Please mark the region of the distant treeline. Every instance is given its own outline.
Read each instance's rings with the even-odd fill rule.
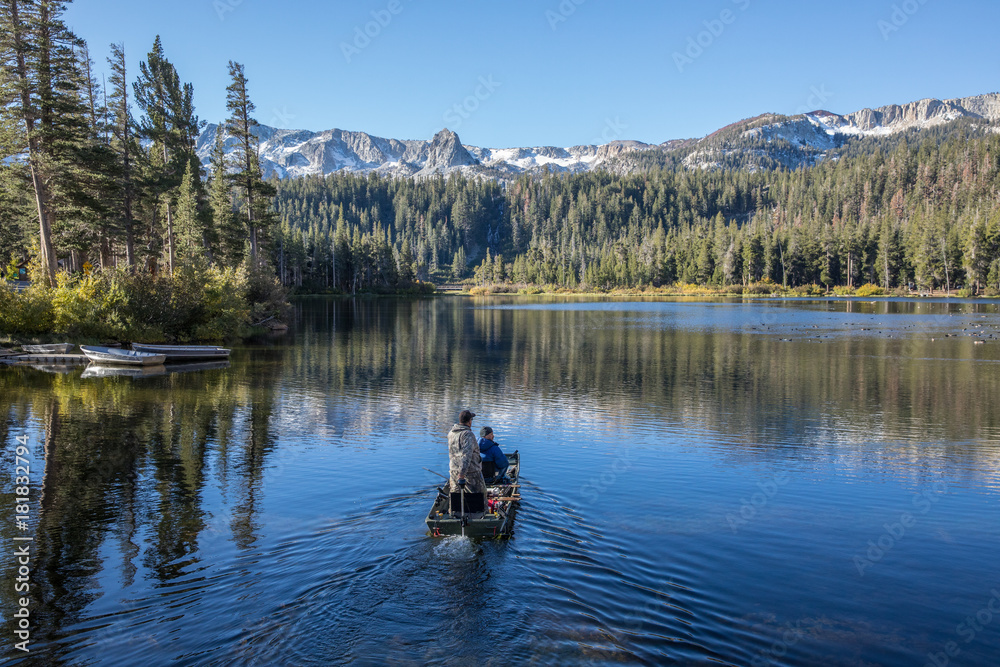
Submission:
[[[755,171],[741,170],[687,171],[672,161],[646,163],[641,174],[617,175],[604,171],[575,175],[526,176],[506,185],[456,176],[418,181],[342,174],[277,182],[276,208],[281,220],[273,250],[282,281],[305,290],[390,288],[420,280],[548,285],[599,290],[668,285],[679,282],[721,286],[771,282],[788,287],[807,285],[854,287],[870,282],[888,289],[913,284],[921,289],[1000,288],[1000,135],[961,121],[933,130],[851,142],[834,159],[806,169]]]

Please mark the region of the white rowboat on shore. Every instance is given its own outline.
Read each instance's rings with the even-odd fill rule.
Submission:
[[[103,347],[80,346],[80,348],[87,357],[96,364],[109,365],[142,366],[153,366],[163,364],[166,359],[165,355]]]
[[[231,349],[214,346],[186,345],[160,345],[133,343],[131,348],[136,351],[164,355],[169,362],[186,360],[191,361],[199,360],[204,361],[218,359],[228,359]]]
[[[58,344],[21,345],[22,349],[27,353],[34,354],[67,354],[74,346],[73,344],[65,343],[60,343]]]

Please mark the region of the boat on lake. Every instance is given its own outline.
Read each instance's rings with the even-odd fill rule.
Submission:
[[[149,366],[163,365],[167,357],[162,354],[155,354],[146,352],[105,347],[85,346],[79,346],[88,359],[97,364],[104,365]]]
[[[190,345],[161,345],[133,343],[131,348],[135,351],[164,355],[168,362],[181,361],[193,361],[198,360],[203,361],[219,359],[228,359],[231,349],[214,346]]]
[[[67,354],[75,345],[67,343],[59,343],[57,344],[21,345],[24,352],[32,354]]]
[[[519,453],[515,451],[507,456],[509,464],[507,475],[508,483],[488,485],[486,498],[482,494],[467,492],[447,493],[441,488],[427,517],[426,522],[431,535],[437,537],[464,535],[475,538],[493,538],[506,537],[511,534],[516,507],[520,499],[519,470]]]

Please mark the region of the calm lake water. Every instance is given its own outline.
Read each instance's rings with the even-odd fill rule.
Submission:
[[[819,300],[687,302],[445,297],[425,300],[302,300],[289,333],[237,348],[229,368],[151,377],[91,377],[0,367],[0,426],[4,450],[2,544],[3,657],[12,665],[581,665],[994,665],[1000,662],[1000,317],[995,303]],[[503,448],[521,451],[523,495],[512,540],[480,543],[428,537],[423,523],[441,480],[422,468],[447,471],[446,433],[464,406],[480,414],[473,426],[492,425]],[[14,536],[33,535],[31,654],[13,650]],[[16,437],[27,435],[32,465],[30,530],[13,525]]]

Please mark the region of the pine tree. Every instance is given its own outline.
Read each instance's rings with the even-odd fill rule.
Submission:
[[[244,238],[243,227],[234,212],[231,180],[228,176],[224,142],[224,131],[221,125],[216,128],[216,133],[211,155],[212,174],[209,186],[209,197],[211,213],[218,244],[217,261],[228,266],[235,266],[242,262],[244,250]]]
[[[228,72],[233,81],[227,88],[227,109],[230,113],[226,126],[228,134],[235,139],[236,149],[233,153],[233,171],[229,172],[232,182],[240,191],[249,240],[251,261],[255,266],[261,262],[260,249],[262,237],[266,237],[268,230],[275,222],[270,212],[271,201],[275,194],[275,188],[263,180],[258,153],[259,141],[255,131],[259,124],[252,116],[255,106],[249,97],[245,73],[243,65],[230,60]]]
[[[192,163],[194,142],[192,124],[197,128],[198,122],[194,116],[192,103],[193,91],[189,83],[182,87],[175,67],[166,59],[160,38],[157,36],[145,62],[140,63],[140,76],[133,86],[136,102],[143,114],[139,123],[140,135],[150,142],[147,166],[146,185],[157,203],[152,209],[162,211],[164,217],[168,270],[173,274],[176,252],[173,212],[174,202],[184,174]]]
[[[180,258],[185,264],[198,263],[198,259],[207,259],[206,254],[207,249],[203,243],[205,230],[199,210],[198,187],[195,181],[194,171],[189,163],[177,193],[176,215],[175,224]]]
[[[454,255],[452,265],[452,278],[456,281],[460,281],[465,276],[467,261],[464,248],[460,246]]]
[[[0,113],[0,250],[0,267],[12,260],[27,260],[31,225],[37,226],[37,213],[32,224],[32,201],[25,195],[32,189],[28,169],[23,160],[10,159],[24,154],[26,147],[23,126],[14,114]],[[17,95],[12,78],[14,72],[4,67],[0,72],[0,108],[9,109],[15,102]]]
[[[115,197],[117,211],[125,236],[125,253],[127,266],[131,269],[136,265],[134,206],[136,195],[136,176],[135,159],[140,153],[135,138],[136,124],[130,110],[124,45],[112,44],[108,63],[111,71],[110,82],[111,91],[109,97],[111,146],[117,158],[117,190]]]
[[[57,259],[53,242],[53,229],[60,198],[73,190],[69,175],[71,161],[69,157],[79,137],[81,114],[79,91],[80,78],[73,49],[81,43],[65,26],[61,19],[67,3],[61,2],[6,0],[0,18],[3,66],[14,74],[14,83],[17,94],[4,114],[12,114],[25,126],[28,159],[39,225],[40,259],[44,282],[54,286]]]

